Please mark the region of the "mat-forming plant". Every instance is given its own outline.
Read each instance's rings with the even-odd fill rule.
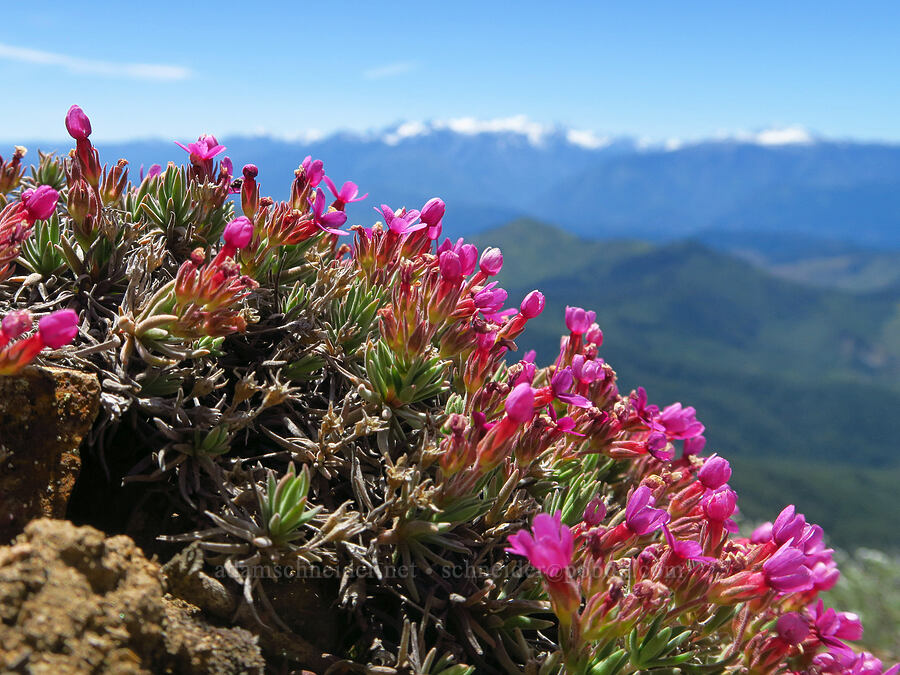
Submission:
[[[315,589],[336,632],[319,660],[333,672],[486,673],[883,673],[881,661],[846,644],[862,635],[857,616],[824,608],[817,596],[839,577],[821,529],[789,506],[749,537],[738,536],[729,461],[704,451],[704,429],[691,407],[650,405],[644,390],[620,394],[613,369],[599,356],[603,336],[593,312],[567,307],[559,354],[516,356],[516,340],[545,306],[538,290],[507,309],[507,293],[492,280],[503,267],[500,250],[440,238],[445,203],[435,197],[418,210],[380,207],[376,225],[346,227],[345,205],[364,198],[351,181],[338,188],[317,159],[301,162],[286,203],[260,196],[257,167],[247,164],[238,177],[213,135],[186,145],[187,165],[154,166],[134,183],[126,161],[102,165],[84,111],[73,105],[64,122],[77,147],[64,157],[42,154],[26,176],[21,147],[0,164],[0,375],[13,375],[35,359],[97,374],[102,385],[102,412],[82,450],[128,488],[154,487],[133,509],[154,512],[140,520],[169,549],[196,541],[208,571],[224,578],[264,630],[312,634],[276,608],[271,596],[292,585]]]

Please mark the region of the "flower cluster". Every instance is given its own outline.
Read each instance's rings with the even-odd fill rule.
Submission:
[[[203,562],[227,572],[228,590],[267,626],[277,625],[311,640],[312,631],[282,599],[320,596],[350,629],[287,664],[279,651],[279,668],[324,672],[342,669],[467,675],[473,672],[606,674],[648,672],[898,675],[876,658],[849,645],[863,634],[858,616],[826,608],[818,594],[834,586],[840,576],[822,530],[789,505],[769,523],[742,537],[730,462],[716,453],[705,455],[705,428],[693,406],[651,404],[644,388],[621,393],[613,369],[601,356],[604,336],[596,312],[569,306],[556,319],[566,328],[557,353],[520,353],[518,345],[532,321],[550,314],[538,289],[515,298],[502,287],[503,252],[442,236],[448,206],[437,196],[411,208],[379,205],[374,226],[348,224],[347,205],[367,198],[351,180],[338,185],[311,155],[297,166],[287,201],[263,195],[264,169],[247,163],[236,177],[225,149],[212,134],[180,146],[187,154],[185,166],[153,166],[132,185],[125,160],[102,166],[85,111],[73,105],[64,122],[77,147],[64,159],[47,156],[25,178],[19,149],[0,168],[0,375],[15,374],[45,349],[77,344],[52,356],[67,366],[88,367],[102,379],[103,411],[82,452],[101,454],[114,447],[121,475],[94,477],[116,487],[154,484],[130,508],[163,505],[127,519],[161,536],[171,556],[173,543],[196,541]],[[325,571],[341,584],[307,582],[302,594],[280,593],[281,607],[260,572],[286,568]],[[30,311],[42,315],[35,333]]]

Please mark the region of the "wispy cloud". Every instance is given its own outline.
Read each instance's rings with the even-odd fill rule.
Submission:
[[[169,81],[185,80],[193,74],[190,69],[180,66],[162,64],[124,63],[79,58],[63,54],[21,47],[0,43],[0,59],[60,68],[73,73],[81,74],[144,80]]]
[[[414,62],[405,61],[407,62],[398,62],[374,67],[364,70],[362,74],[365,79],[374,80],[387,78],[402,75],[416,70],[419,65]]]

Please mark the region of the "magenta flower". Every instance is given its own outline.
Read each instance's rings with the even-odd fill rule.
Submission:
[[[320,229],[331,234],[338,235],[345,235],[349,233],[337,228],[345,223],[347,219],[347,215],[341,211],[327,211],[326,201],[324,193],[321,188],[316,188],[315,199],[310,198],[309,202],[312,207],[315,225]]]
[[[541,314],[545,305],[545,299],[542,293],[536,290],[527,294],[520,305],[520,313],[527,319],[531,319],[535,318]]]
[[[565,322],[567,327],[572,334],[581,335],[590,329],[591,325],[596,317],[595,311],[585,311],[583,308],[567,306],[565,310]]]
[[[252,239],[254,227],[252,222],[246,216],[240,216],[227,224],[223,233],[223,239],[228,246],[236,249],[246,247]]]
[[[701,501],[703,511],[709,521],[720,523],[726,523],[730,518],[736,509],[737,493],[725,484],[707,493]]]
[[[827,591],[834,587],[837,583],[840,577],[840,572],[835,562],[832,560],[825,562],[818,562],[814,563],[811,569],[814,587],[817,591]]]
[[[758,544],[766,543],[772,540],[772,532],[773,526],[772,522],[766,521],[761,524],[754,529],[750,536],[751,543]]]
[[[561,523],[561,512],[557,511],[553,516],[543,513],[534,517],[531,534],[526,530],[521,530],[509,537],[509,546],[505,551],[526,557],[533,566],[552,579],[563,575],[571,563],[574,550],[574,540],[570,529]]]
[[[696,412],[694,407],[682,408],[681,403],[675,403],[663,409],[656,420],[665,427],[666,435],[673,439],[686,439],[701,435],[705,429],[704,425],[696,420]]]
[[[595,345],[598,347],[602,345],[603,341],[603,333],[598,324],[594,323],[583,336],[586,343]]]
[[[805,554],[797,548],[792,547],[789,543],[785,543],[763,565],[763,572],[767,585],[774,590],[785,593],[794,593],[809,590],[813,584],[810,570],[804,564]]]
[[[482,253],[479,263],[480,270],[486,277],[495,276],[501,271],[503,263],[503,256],[501,250],[495,247],[487,247]]]
[[[461,283],[464,277],[462,273],[462,265],[459,257],[455,252],[447,250],[440,253],[438,260],[439,271],[442,279],[451,284],[457,284]]]
[[[646,443],[647,452],[660,461],[671,461],[674,457],[674,450],[664,433],[657,431],[653,431],[648,436]]]
[[[148,179],[154,178],[162,173],[162,169],[161,165],[157,164],[153,164],[147,172],[146,177]],[[144,179],[143,172],[143,167],[142,169],[140,179],[142,180]]]
[[[717,558],[703,555],[703,548],[700,543],[692,540],[677,540],[665,524],[662,527],[665,538],[675,557],[683,561],[714,562]]]
[[[438,246],[437,251],[438,255],[446,250],[451,250],[459,256],[462,264],[462,271],[464,276],[470,275],[475,269],[478,253],[477,247],[471,244],[465,244],[463,238],[459,238],[455,244],[446,239]]]
[[[535,397],[535,392],[529,383],[522,383],[515,386],[507,397],[504,404],[504,408],[508,417],[519,424],[524,424],[530,421],[534,417]]]
[[[591,402],[583,396],[569,393],[574,383],[574,378],[570,367],[557,370],[552,376],[550,385],[553,396],[558,400],[571,405],[584,408],[591,406]]]
[[[685,439],[683,445],[684,455],[689,456],[698,454],[702,452],[706,445],[706,439],[702,436],[697,436],[693,438]]]
[[[301,163],[301,167],[305,174],[307,182],[311,187],[316,187],[325,178],[324,167],[322,160],[312,160],[311,156],[307,156]]]
[[[55,211],[59,196],[58,192],[50,186],[42,185],[36,188],[24,191],[21,196],[21,200],[26,212],[25,218],[28,223],[32,224],[37,220],[43,220],[49,218]]]
[[[808,609],[813,623],[813,628],[821,641],[830,647],[836,649],[850,649],[842,640],[848,640],[852,641],[859,640],[863,634],[863,627],[859,616],[854,613],[837,611],[831,608],[825,609],[823,601],[819,599],[817,603],[810,605]]]
[[[14,310],[5,315],[0,323],[0,336],[2,336],[2,344],[17,338],[31,329],[33,322],[31,315],[27,310]]]
[[[354,183],[349,181],[345,182],[339,191],[333,182],[328,176],[324,176],[323,179],[329,189],[335,197],[335,202],[331,205],[338,210],[342,210],[347,204],[361,201],[368,197],[368,193],[358,197],[359,191],[358,186]]]
[[[78,332],[78,316],[76,312],[67,309],[58,311],[41,318],[38,323],[38,334],[42,343],[52,349],[56,349],[68,344],[74,339]]]
[[[772,527],[772,538],[776,544],[781,545],[790,542],[799,542],[806,528],[806,521],[804,515],[795,513],[795,509],[794,505],[787,505],[776,519]]]
[[[652,508],[655,500],[649,487],[642,485],[633,492],[627,503],[625,524],[630,531],[637,535],[643,535],[651,533],[660,528],[669,521],[669,515],[665,510]]]
[[[440,224],[445,213],[445,203],[439,198],[432,198],[424,205],[421,211],[421,219],[424,224],[430,227],[436,227]]]
[[[382,214],[390,231],[398,235],[406,235],[422,229],[426,227],[425,223],[419,222],[419,212],[415,210],[407,211],[404,209],[399,214],[395,214],[388,205],[382,204],[380,208],[375,208],[376,212]]]
[[[697,475],[699,482],[706,488],[710,490],[715,490],[725,485],[730,478],[732,473],[729,461],[714,454],[705,460]]]
[[[583,522],[591,527],[595,527],[599,526],[606,516],[607,512],[607,508],[602,498],[598,495],[593,498],[586,506],[583,513]]]
[[[485,314],[493,314],[501,310],[508,297],[507,292],[501,288],[495,288],[497,282],[492,282],[473,295],[473,299],[476,307]]]
[[[586,359],[584,355],[580,354],[576,354],[572,360],[572,374],[579,383],[588,384],[603,378],[603,367],[604,361],[601,359]]]
[[[71,137],[76,140],[84,140],[88,138],[92,132],[90,120],[81,108],[77,105],[72,105],[66,114],[65,121],[66,128]]]
[[[808,621],[795,612],[790,612],[780,616],[776,623],[775,629],[778,636],[787,643],[793,645],[799,644],[804,641],[810,632]]]
[[[218,155],[225,151],[225,147],[219,144],[215,136],[205,134],[200,136],[196,142],[191,143],[186,146],[181,143],[176,141],[175,143],[190,154],[192,160],[203,161],[211,160]]]

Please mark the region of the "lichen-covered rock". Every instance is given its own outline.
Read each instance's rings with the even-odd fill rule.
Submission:
[[[60,518],[65,515],[67,503],[81,468],[79,445],[98,414],[100,403],[100,386],[96,376],[69,369],[29,367],[16,376],[0,376],[0,543],[8,543],[31,520],[40,516]]]
[[[165,598],[158,564],[147,560],[131,539],[122,535],[109,538],[91,527],[77,527],[66,521],[39,519],[31,522],[13,544],[0,550],[0,671],[39,673],[142,673],[165,672],[206,673],[261,673],[264,663],[253,635],[241,629],[223,629],[210,625],[199,616],[199,609],[183,602]]]

